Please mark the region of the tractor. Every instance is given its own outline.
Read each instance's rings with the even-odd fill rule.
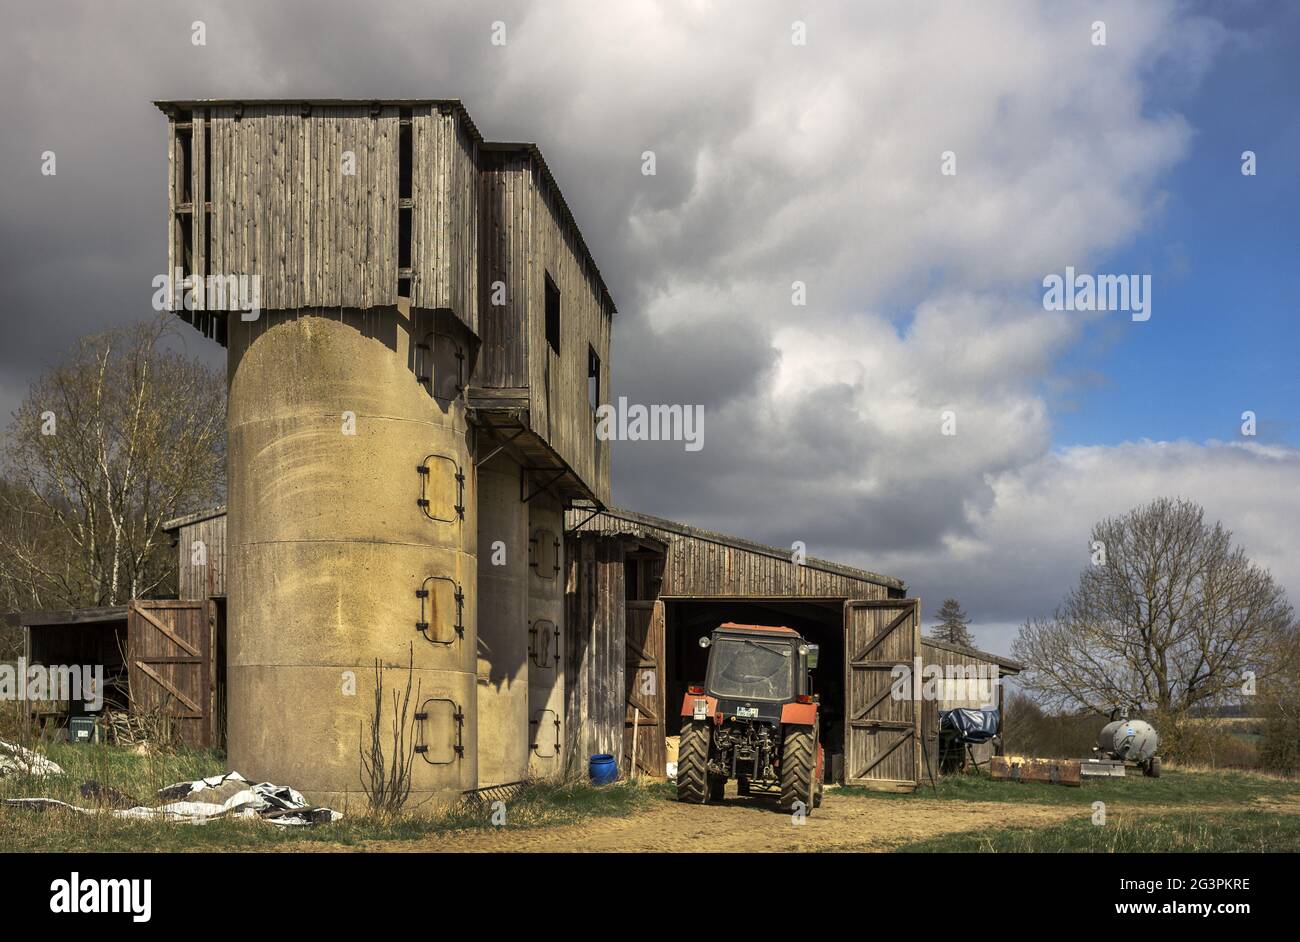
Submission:
[[[824,779],[824,755],[819,736],[819,698],[813,693],[811,670],[816,667],[819,648],[788,627],[750,625],[727,622],[698,641],[709,652],[705,683],[688,687],[683,703],[676,778],[678,801],[700,804],[721,799],[728,779],[736,779],[739,795],[749,795],[756,791],[778,794],[781,808],[809,813],[821,803]]]

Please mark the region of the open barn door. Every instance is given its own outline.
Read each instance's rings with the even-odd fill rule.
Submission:
[[[844,605],[845,657],[845,784],[895,791],[915,790],[920,777],[920,705],[913,696],[911,677],[920,651],[920,599],[849,600]],[[896,666],[907,666],[905,696],[895,696]]]
[[[128,615],[128,651],[130,708],[133,713],[172,717],[182,741],[191,746],[209,746],[213,744],[213,663],[211,602],[197,600],[133,600]]]
[[[626,605],[626,645],[625,682],[627,691],[624,744],[624,752],[630,771],[635,746],[635,762],[638,774],[662,778],[666,775],[666,745],[664,671],[665,645],[665,607],[662,601],[628,601]]]

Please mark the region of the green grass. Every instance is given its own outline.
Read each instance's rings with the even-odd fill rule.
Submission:
[[[1089,811],[1081,811],[1079,818],[1047,827],[1017,828],[964,832],[940,836],[895,848],[896,852],[935,853],[1032,853],[1074,852],[1099,853],[1223,853],[1300,851],[1300,816],[1253,810],[1236,812],[1178,813],[1139,819],[1111,816],[1106,825],[1093,825]]]
[[[1034,782],[995,781],[986,774],[944,776],[937,778],[937,791],[932,790],[928,778],[914,794],[877,792],[855,787],[841,787],[835,794],[852,794],[904,801],[951,801],[1027,802],[1058,805],[1089,804],[1096,800],[1154,805],[1173,804],[1229,804],[1248,803],[1260,798],[1278,798],[1300,795],[1300,781],[1233,771],[1189,771],[1165,770],[1159,779],[1150,779],[1131,769],[1124,779],[1086,781],[1078,788]]]
[[[98,851],[273,850],[278,846],[306,841],[351,846],[372,842],[429,840],[429,849],[437,850],[437,836],[454,830],[494,827],[491,807],[462,804],[384,821],[361,813],[346,813],[342,821],[326,825],[282,828],[255,820],[215,820],[199,826],[176,822],[124,820],[105,815],[85,815],[54,809],[43,812],[0,806],[0,849],[12,851]],[[221,754],[208,751],[181,751],[173,754],[137,755],[119,747],[48,744],[40,750],[64,768],[65,775],[26,779],[15,775],[0,779],[0,797],[50,797],[86,808],[91,804],[78,793],[80,784],[93,779],[127,793],[146,805],[157,804],[156,790],[168,785],[226,771]],[[578,783],[533,783],[505,802],[505,829],[533,828],[572,823],[593,817],[627,815],[653,798],[649,789],[631,783],[621,782],[600,788]]]

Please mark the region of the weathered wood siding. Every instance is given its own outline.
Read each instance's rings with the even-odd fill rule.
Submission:
[[[479,286],[482,347],[475,385],[486,387],[528,389],[530,427],[588,484],[603,503],[610,500],[610,447],[596,438],[594,416],[588,397],[589,347],[600,360],[600,397],[607,402],[610,382],[609,359],[613,311],[589,254],[533,149],[484,150],[480,183],[481,280]],[[545,287],[549,275],[560,294],[559,353],[547,343]],[[493,304],[493,290],[498,283],[504,286],[504,304]]]
[[[569,512],[567,527],[580,526],[581,531],[610,535],[625,534],[655,541],[666,547],[659,597],[812,597],[872,600],[905,595],[903,582],[808,557],[801,566],[780,550],[665,521],[658,526],[645,515],[615,510],[587,519],[589,513],[578,510]]]
[[[177,531],[178,569],[178,597],[183,600],[200,600],[226,596],[226,514],[222,514],[180,526]],[[201,553],[196,546],[200,541],[202,545]]]
[[[600,387],[603,400],[609,397],[609,351],[613,312],[603,305],[601,289],[595,270],[581,248],[577,228],[567,223],[558,204],[558,195],[546,182],[536,160],[531,167],[534,224],[528,287],[529,336],[530,354],[528,362],[532,427],[589,485],[603,503],[610,501],[610,445],[596,438],[594,417],[588,398],[588,347],[593,347],[601,361]],[[546,339],[545,280],[548,273],[559,290],[561,308],[559,353],[554,353]]]
[[[527,316],[528,294],[526,289],[530,247],[527,236],[532,230],[531,178],[527,171],[528,155],[521,153],[490,152],[485,154],[479,184],[480,317],[481,347],[475,382],[479,386],[498,389],[512,388],[523,389],[529,385]]]
[[[412,265],[414,277],[412,307],[451,310],[473,331],[478,333],[478,146],[469,128],[450,105],[413,110],[413,148]]]
[[[171,118],[169,134],[169,202],[172,237],[169,241],[169,268],[211,276],[258,275],[261,307],[267,310],[331,307],[366,308],[396,304],[398,293],[400,183],[399,161],[402,108],[396,105],[214,104]],[[472,330],[477,331],[477,140],[458,110],[444,104],[411,107],[412,158],[411,235],[412,307],[451,310]],[[188,179],[192,200],[184,199],[186,177],[180,134],[187,124],[192,128]],[[185,262],[182,218],[191,217],[189,262]],[[352,153],[355,173],[344,173],[344,154]],[[239,306],[229,299],[217,309],[233,311]]]
[[[621,766],[625,721],[625,622],[623,548],[620,540],[571,538],[566,545],[565,622],[566,759],[569,772],[581,772],[590,754],[610,753]]]

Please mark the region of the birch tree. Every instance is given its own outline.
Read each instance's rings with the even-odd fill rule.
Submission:
[[[168,347],[176,320],[164,317],[81,339],[59,363],[38,377],[13,417],[5,453],[5,483],[0,489],[0,578],[5,602],[12,607],[41,609],[115,605],[153,593],[175,577],[176,560],[160,524],[170,517],[225,500],[225,375]]]

